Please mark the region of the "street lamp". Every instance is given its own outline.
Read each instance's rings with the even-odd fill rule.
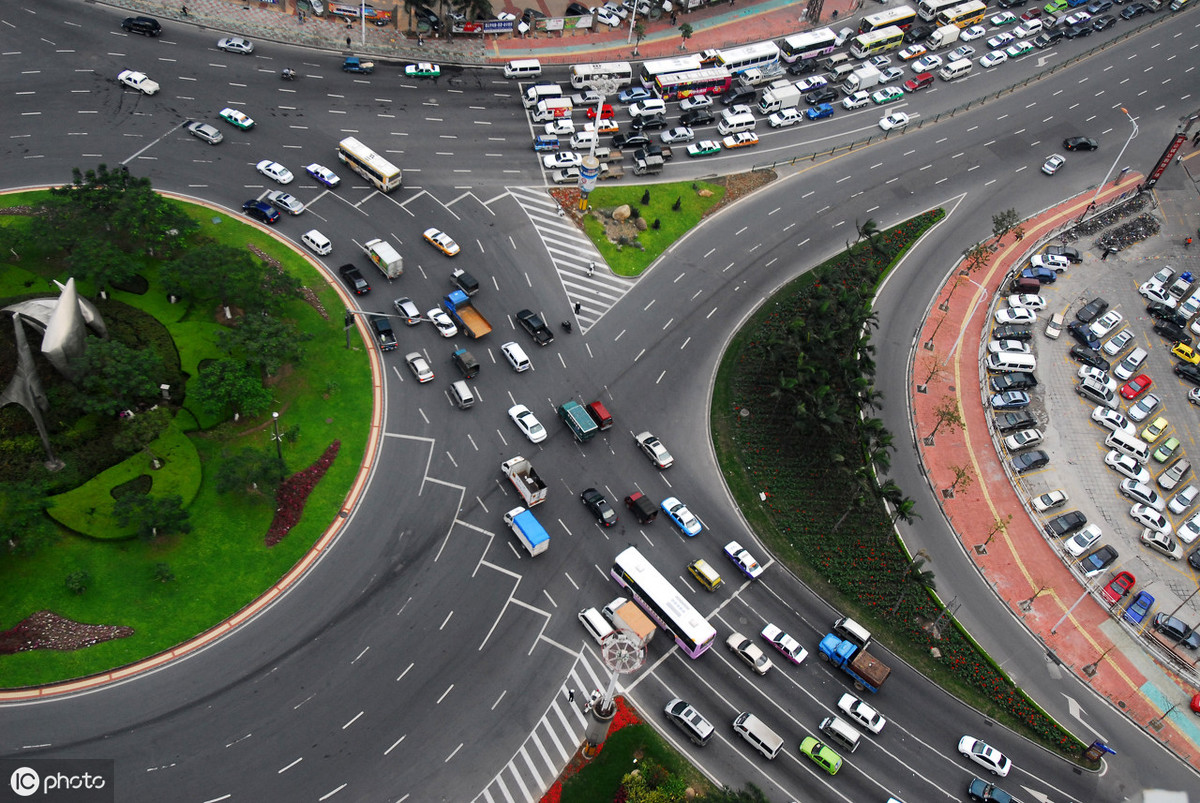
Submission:
[[[279,412],[272,412],[273,426],[273,439],[276,443],[278,460],[282,465],[281,438],[278,427]]]
[[[1094,208],[1094,204],[1096,199],[1121,160],[1123,154],[1130,143],[1138,134],[1139,127],[1135,119],[1129,113],[1126,108],[1122,107],[1121,110],[1129,120],[1133,127],[1131,134],[1121,149],[1105,177],[1098,187],[1088,207]]]

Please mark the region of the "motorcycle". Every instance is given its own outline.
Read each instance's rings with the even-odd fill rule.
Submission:
[[[561,322],[562,328],[568,333],[572,332],[572,325],[570,321],[566,320]]]
[[[284,68],[281,72],[281,79],[291,81],[296,79],[298,75],[295,71],[290,68]]]

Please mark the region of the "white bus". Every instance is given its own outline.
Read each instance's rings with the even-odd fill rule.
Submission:
[[[866,33],[892,26],[906,30],[913,25],[917,17],[917,12],[910,7],[906,5],[865,16],[861,21],[858,29],[858,33]]]
[[[771,68],[777,66],[780,58],[780,50],[773,42],[767,41],[743,46],[735,48],[718,50],[716,65],[724,67],[732,74],[737,75],[752,69],[757,69],[769,72]]]
[[[570,81],[572,86],[577,89],[596,89],[595,82],[599,80],[614,80],[617,88],[622,88],[630,86],[633,74],[631,66],[628,62],[612,62],[578,65],[573,65],[570,69]]]
[[[611,573],[612,577],[629,592],[632,599],[661,627],[674,637],[676,642],[689,657],[696,658],[709,649],[716,638],[716,630],[667,579],[645,559],[635,547],[628,547],[615,558]]]
[[[857,59],[864,59],[900,47],[903,43],[904,31],[897,27],[892,26],[867,33],[857,35],[851,40],[850,49],[850,55]]]
[[[640,74],[641,85],[647,89],[653,89],[656,78],[661,75],[694,71],[701,69],[702,64],[700,54],[655,60],[647,61],[643,63]]]
[[[825,55],[833,51],[836,46],[837,36],[829,27],[802,33],[784,38],[780,47],[781,56],[787,63],[794,63],[798,60],[806,60]]]
[[[962,2],[962,0],[920,0],[917,10],[918,16],[923,20],[930,22],[934,22],[941,11],[954,6]]]
[[[401,186],[402,175],[400,169],[389,162],[353,137],[349,137],[340,141],[337,147],[337,157],[382,192],[388,192]]]

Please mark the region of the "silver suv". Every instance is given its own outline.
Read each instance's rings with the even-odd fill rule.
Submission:
[[[713,726],[690,704],[679,698],[674,698],[667,703],[664,710],[666,716],[674,724],[696,745],[703,746],[708,742],[714,731]]]

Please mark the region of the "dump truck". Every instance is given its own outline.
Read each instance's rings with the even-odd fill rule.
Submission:
[[[370,315],[370,321],[373,329],[376,335],[381,351],[388,351],[395,350],[398,344],[391,324],[386,315]]]
[[[958,40],[960,36],[961,30],[958,26],[952,24],[939,27],[930,35],[926,43],[927,48],[931,50],[943,47]]]
[[[628,631],[634,635],[643,646],[648,644],[656,631],[656,624],[642,611],[638,605],[625,597],[621,596],[616,598],[603,608],[603,613],[614,628]]]
[[[461,290],[454,290],[443,299],[443,305],[447,312],[462,331],[472,338],[479,339],[492,331],[492,327],[488,322],[473,306],[467,294]]]
[[[508,460],[501,464],[501,469],[507,476],[530,508],[545,500],[547,495],[547,486],[534,469],[530,461],[520,456]]]
[[[881,78],[881,72],[875,67],[871,65],[864,65],[850,74],[843,83],[842,87],[848,95],[878,85]]]
[[[365,254],[387,278],[392,279],[399,277],[403,272],[403,258],[390,243],[378,238],[367,242],[361,247]]]
[[[642,175],[657,174],[662,172],[665,164],[663,157],[648,155],[644,158],[640,159],[635,159],[633,171],[635,175]]]
[[[374,72],[375,65],[370,61],[362,61],[359,57],[351,56],[345,59],[342,67],[343,71],[364,74],[370,74]]]
[[[516,507],[505,513],[503,517],[505,522],[510,528],[531,556],[535,556],[544,552],[548,549],[550,537],[531,511],[524,507]]]
[[[793,82],[781,80],[771,84],[764,92],[759,103],[759,109],[764,114],[781,110],[785,108],[794,108],[800,105],[803,100],[803,94]]]
[[[869,653],[866,648],[848,640],[844,640],[834,633],[828,633],[819,644],[819,652],[821,659],[830,662],[852,677],[856,689],[877,692],[889,676],[891,669]]]

